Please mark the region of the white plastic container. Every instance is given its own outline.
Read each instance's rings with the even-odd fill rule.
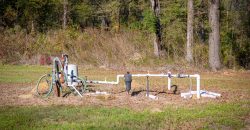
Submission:
[[[68,67],[68,73],[67,71],[68,77],[67,75],[68,79],[68,85],[76,85],[79,83],[76,82],[77,78],[75,76],[79,77],[78,76],[78,69],[77,65],[71,64],[69,64]],[[73,82],[71,77],[71,76],[73,76]]]

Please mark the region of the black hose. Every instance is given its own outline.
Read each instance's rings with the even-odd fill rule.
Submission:
[[[174,88],[173,93],[174,94],[176,94],[178,87],[177,85],[172,85],[171,88]]]

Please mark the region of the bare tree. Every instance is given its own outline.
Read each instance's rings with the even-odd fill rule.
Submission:
[[[186,55],[186,59],[189,63],[193,62],[192,46],[193,42],[193,25],[194,13],[193,0],[188,0],[187,8],[188,10],[187,25],[187,42]]]
[[[154,52],[155,56],[159,57],[160,56],[161,44],[161,39],[162,41],[161,34],[161,26],[159,17],[160,13],[160,4],[159,0],[150,0],[151,4],[151,8],[154,13],[156,20],[156,29],[154,41],[153,43],[154,47]]]
[[[64,0],[63,3],[63,26],[62,24],[64,30],[65,28],[66,30],[67,18],[67,8],[68,0]]]
[[[211,30],[211,32],[209,34],[209,64],[212,70],[215,71],[216,71],[221,68],[220,55],[220,33],[219,12],[220,14],[219,9],[220,0],[209,0],[209,23]]]

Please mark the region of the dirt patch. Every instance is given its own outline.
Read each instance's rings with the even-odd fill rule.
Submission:
[[[96,96],[85,94],[81,98],[72,94],[65,98],[61,97],[51,96],[47,98],[39,98],[36,94],[35,84],[15,84],[11,83],[7,84],[0,83],[1,92],[0,95],[0,106],[29,105],[75,105],[86,106],[91,105],[111,107],[123,107],[132,109],[137,110],[142,110],[147,109],[153,112],[159,112],[167,106],[174,106],[178,107],[180,106],[191,107],[199,105],[205,105],[212,102],[215,103],[223,103],[235,101],[250,100],[249,93],[249,83],[245,80],[241,80],[243,76],[246,79],[250,78],[250,74],[246,73],[222,72],[221,74],[213,73],[205,73],[201,75],[205,78],[211,78],[214,80],[206,81],[206,85],[204,80],[202,81],[201,88],[221,94],[223,96],[217,99],[203,98],[199,100],[195,98],[189,99],[184,99],[180,97],[180,92],[187,92],[187,86],[178,86],[178,93],[174,95],[171,91],[167,91],[165,83],[151,82],[150,90],[150,94],[158,97],[158,100],[154,100],[146,97],[146,89],[144,80],[135,79],[132,83],[132,90],[131,95],[126,95],[124,84],[118,85],[95,85],[89,87],[91,92],[98,91],[105,91],[109,93],[109,95],[100,95]],[[221,87],[215,85],[225,84]],[[216,80],[212,78],[219,78]],[[179,84],[176,82],[172,82],[175,83]]]
[[[171,92],[163,92],[161,88],[150,91],[150,94],[155,95],[160,98],[157,100],[150,99],[146,97],[146,91],[139,87],[134,87],[131,95],[127,95],[122,86],[108,86],[108,90],[107,92],[111,95],[106,95],[92,96],[87,94],[80,98],[79,96],[75,96],[71,93],[67,98],[51,96],[47,98],[41,98],[35,95],[34,85],[30,84],[0,84],[2,91],[0,95],[0,106],[12,106],[16,105],[20,106],[27,105],[79,105],[86,106],[90,105],[112,107],[123,107],[132,109],[137,110],[142,110],[147,109],[153,112],[160,112],[165,107],[169,105],[175,105],[176,107],[180,106],[191,107],[194,105],[204,105],[210,102],[214,102],[218,103],[223,102],[229,102],[233,100],[240,100],[244,99],[249,98],[248,94],[246,92],[238,90],[232,91],[226,91],[223,89],[213,88],[209,88],[214,91],[221,93],[222,97],[218,99],[203,98],[199,100],[195,99],[184,99],[180,97],[180,95],[171,94]],[[91,88],[94,92],[95,88],[92,86]],[[99,85],[98,90],[102,89]],[[136,86],[137,83],[133,84]]]

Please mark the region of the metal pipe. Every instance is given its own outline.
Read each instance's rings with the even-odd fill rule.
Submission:
[[[146,82],[147,87],[146,85],[147,92],[146,94],[148,98],[149,96],[149,76],[145,77],[147,78],[147,84]]]

